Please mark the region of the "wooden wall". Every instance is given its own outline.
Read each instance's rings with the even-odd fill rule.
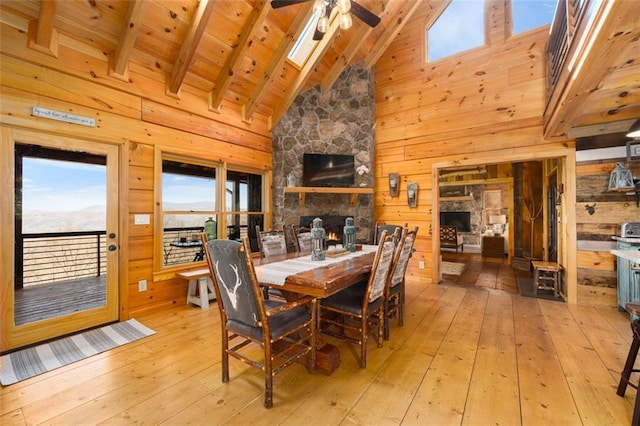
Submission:
[[[578,161],[576,169],[576,210],[578,251],[577,255],[578,303],[587,305],[610,306],[617,306],[617,287],[616,258],[608,251],[615,247],[615,242],[610,238],[614,235],[620,235],[621,224],[627,222],[638,222],[640,218],[640,209],[636,205],[635,197],[625,194],[633,191],[617,192],[607,192],[610,174],[618,161],[624,162],[625,158],[610,158],[608,159]],[[629,163],[636,177],[640,172],[640,163]],[[588,157],[589,149],[580,151]],[[627,140],[622,136],[621,142]]]
[[[438,257],[433,253],[432,228],[438,219],[432,215],[437,197],[433,190],[435,182],[433,171],[445,166],[472,164],[491,164],[572,155],[573,141],[543,139],[542,118],[544,103],[544,85],[545,47],[548,37],[548,26],[510,37],[508,27],[504,1],[494,0],[486,9],[486,45],[433,63],[425,63],[424,43],[426,27],[433,21],[437,8],[419,8],[375,66],[376,92],[376,184],[375,209],[377,221],[404,221],[420,226],[416,252],[408,272],[426,283],[436,276],[432,271],[434,262]],[[400,198],[390,198],[388,191],[388,173],[399,172],[402,180]],[[408,208],[406,201],[406,182],[417,182],[420,188],[417,208]],[[425,261],[426,270],[417,269],[418,261]]]
[[[185,87],[178,98],[165,95],[165,74],[149,69],[129,69],[129,82],[109,77],[107,56],[101,52],[89,51],[72,40],[61,38],[57,58],[27,48],[26,21],[14,20],[10,25],[2,22],[1,33],[0,71],[2,76],[0,112],[3,126],[32,129],[53,136],[62,135],[119,145],[122,163],[120,213],[121,221],[126,221],[121,240],[122,276],[125,282],[120,285],[121,319],[172,305],[186,303],[186,282],[153,270],[154,211],[154,154],[157,149],[166,149],[177,154],[265,170],[272,170],[271,134],[267,127],[267,118],[258,116],[249,124],[240,120],[240,111],[225,104],[219,113],[207,110],[207,94]],[[94,118],[98,124],[94,128],[31,117],[32,106],[37,106]],[[151,225],[133,225],[134,214],[150,214]],[[138,292],[137,282],[142,279],[148,280],[148,291]],[[3,206],[2,211],[13,211],[13,206]]]

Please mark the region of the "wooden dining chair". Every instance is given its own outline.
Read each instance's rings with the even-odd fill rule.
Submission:
[[[222,331],[222,382],[229,382],[229,355],[265,372],[265,389],[264,406],[268,408],[273,405],[273,377],[285,368],[303,357],[307,357],[308,368],[313,372],[315,364],[316,309],[316,299],[310,296],[303,296],[294,302],[288,303],[264,299],[258,283],[252,261],[248,238],[244,237],[242,243],[229,240],[217,240],[203,241],[206,257],[214,284]],[[256,350],[252,343],[261,348],[261,356],[256,356]]]
[[[291,225],[291,233],[295,239],[295,244],[297,251],[303,253],[307,252],[311,252],[312,247],[311,236],[311,229],[309,228],[295,225]]]
[[[260,231],[259,225],[256,225],[256,230],[259,252],[261,257],[268,257],[277,255],[287,254],[287,246],[284,231],[275,228],[265,231]]]
[[[384,304],[384,292],[388,274],[390,270],[395,248],[392,238],[385,229],[382,233],[367,285],[363,287],[357,285],[351,286],[321,301],[320,306],[320,328],[322,333],[342,339],[360,345],[360,368],[366,368],[367,341],[370,334],[376,332],[378,348],[383,346]],[[346,334],[353,331],[353,335]]]
[[[404,228],[396,248],[392,265],[385,288],[384,338],[387,341],[390,337],[390,319],[397,315],[398,321],[398,326],[403,326],[405,302],[405,276],[407,268],[412,252],[418,230],[417,225],[411,232],[406,228]]]
[[[400,237],[403,228],[399,225],[387,224],[384,223],[380,224],[376,223],[375,228],[374,240],[373,244],[376,245],[379,243],[382,232],[386,230],[388,235],[392,235],[393,237],[394,243],[398,244],[397,243]],[[404,229],[407,225],[405,222]]]

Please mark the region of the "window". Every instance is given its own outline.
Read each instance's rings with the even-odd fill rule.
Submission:
[[[452,0],[450,4],[427,31],[427,60],[431,62],[484,44],[484,0]]]
[[[227,173],[226,188],[226,216],[227,238],[239,240],[245,236],[249,236],[250,243],[253,251],[258,251],[257,241],[255,230],[257,225],[264,230],[264,216],[262,210],[262,176],[246,172],[229,170]]]
[[[557,0],[512,0],[512,18],[513,28],[512,33],[516,34],[551,23],[555,12]]]
[[[263,226],[264,213],[262,209],[263,203],[263,174],[239,170],[227,170],[226,179],[221,180],[223,165],[182,158],[164,156],[162,162],[162,202],[161,221],[163,229],[162,240],[162,266],[167,267],[204,260],[199,234],[204,231],[205,223],[213,220],[216,237],[238,240],[249,235],[252,246],[257,252],[257,244],[255,238],[255,225]]]
[[[200,242],[200,234],[203,230],[205,222],[210,218],[217,222],[219,213],[216,208],[216,178],[218,174],[217,167],[213,166],[186,163],[181,161],[169,159],[162,159],[162,220],[163,232],[162,245],[164,266],[169,266],[203,260],[202,249]]]

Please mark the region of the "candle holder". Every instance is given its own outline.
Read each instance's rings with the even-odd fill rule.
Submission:
[[[318,218],[315,218],[312,223],[311,236],[312,247],[311,258],[312,261],[321,261],[325,260],[325,253],[324,249],[325,245],[326,235],[325,231],[322,225],[322,219]]]

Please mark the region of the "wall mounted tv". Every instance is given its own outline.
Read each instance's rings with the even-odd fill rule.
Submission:
[[[458,232],[471,232],[470,211],[440,211],[440,224],[446,226],[455,226]]]
[[[303,158],[303,185],[309,187],[353,187],[355,174],[354,163],[354,155],[349,155],[304,153]]]

